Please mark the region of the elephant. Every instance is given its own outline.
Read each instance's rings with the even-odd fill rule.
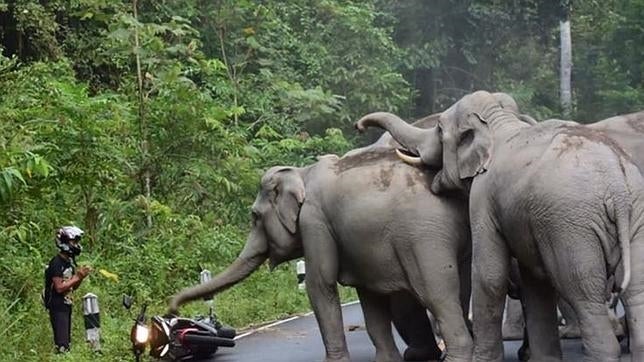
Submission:
[[[632,360],[644,360],[644,263],[632,263],[644,258],[644,179],[629,155],[612,139],[601,131],[572,122],[552,120],[529,126],[515,114],[501,107],[489,92],[477,91],[464,97],[441,114],[437,126],[427,129],[413,127],[391,113],[379,112],[364,116],[355,125],[360,130],[373,125],[387,130],[406,150],[398,152],[399,157],[410,162],[418,162],[438,170],[430,188],[432,193],[450,198],[449,192],[468,196],[472,237],[472,296],[476,360],[500,362],[503,358],[501,326],[511,256],[518,260],[526,303],[528,332],[533,359],[538,360],[561,360],[561,349],[557,333],[556,294],[572,306],[580,321],[586,361],[618,361],[620,348],[611,327],[604,301],[611,292],[619,293],[625,306],[630,331]]]
[[[446,344],[446,361],[471,361],[473,342],[465,320],[463,305],[469,303],[471,242],[466,198],[440,198],[427,191],[435,173],[399,162],[392,148],[381,145],[351,152],[342,157],[330,155],[320,157],[316,163],[302,168],[284,166],[272,167],[262,177],[260,190],[252,207],[252,226],[245,246],[238,257],[229,267],[205,284],[185,289],[172,297],[168,310],[175,313],[183,303],[217,293],[243,280],[267,260],[272,268],[281,263],[304,256],[307,266],[306,289],[321,332],[326,352],[326,361],[350,361],[344,334],[341,311],[336,283],[355,287],[362,305],[367,330],[376,348],[376,361],[400,361],[401,357],[392,339],[390,305],[383,295],[392,297],[391,304],[407,303],[428,308],[436,318]],[[431,219],[419,220],[419,214],[432,215]]]
[[[611,117],[588,125],[592,129],[602,131],[613,139],[631,156],[632,160],[638,167],[641,172],[644,173],[644,111]]]
[[[611,117],[594,123],[587,124],[588,127],[602,131],[618,143],[631,157],[633,161],[638,167],[640,171],[644,173],[644,111]],[[521,308],[516,308],[514,302],[508,301],[507,315],[503,325],[503,336],[510,336],[514,337],[522,333],[524,326]],[[566,325],[560,329],[560,337],[567,338],[579,338],[580,334],[578,322],[573,310],[565,301],[559,301],[559,308],[563,317],[566,321]],[[625,329],[615,315],[611,313],[611,321],[615,332],[618,337],[624,335]]]
[[[629,114],[614,116],[598,122],[587,124],[588,127],[603,131],[617,142],[631,157],[640,170],[644,170],[644,111]],[[503,325],[503,337],[508,336],[512,339],[523,339],[523,344],[518,352],[520,361],[528,360],[529,354],[528,343],[520,298],[520,291],[516,261],[513,260],[511,270],[515,271],[509,279],[510,283],[509,294],[511,298],[506,303],[506,318]],[[560,329],[560,336],[567,338],[579,338],[580,332],[576,317],[571,307],[565,301],[561,300],[557,302],[561,312],[566,321],[566,325]],[[527,123],[533,125],[538,122],[527,115],[518,113],[518,106],[512,97],[503,93],[494,93],[496,99],[506,108],[512,109],[519,117]],[[413,123],[413,127],[428,128],[435,126],[441,113],[437,113],[423,118]],[[401,146],[392,138],[390,133],[386,132],[374,145],[385,145],[391,147]],[[611,313],[611,322],[617,336],[622,336],[625,331],[616,316]]]
[[[602,131],[615,140],[631,157],[640,170],[644,170],[644,111],[615,116],[593,123],[587,124],[588,127]],[[503,337],[508,336],[512,339],[523,339],[523,343],[518,352],[519,360],[524,361],[529,359],[529,345],[524,323],[523,304],[520,299],[520,286],[517,260],[513,260],[511,267],[512,273],[509,279],[510,287],[508,293],[510,297],[506,305],[506,318],[503,324]],[[561,312],[566,321],[566,325],[560,329],[559,335],[565,338],[579,338],[580,332],[576,317],[571,307],[564,300],[559,300],[558,305]],[[519,113],[518,106],[512,97],[504,93],[495,93],[494,95],[504,108],[511,109],[522,120],[530,125],[534,125],[538,122],[528,115]],[[429,128],[435,126],[441,113],[437,113],[420,119],[411,125],[421,128]],[[386,132],[371,147],[377,146],[400,147],[399,143],[394,140],[390,133]],[[611,321],[613,329],[618,337],[623,335],[625,331],[615,315],[611,313]]]
[[[511,286],[508,291],[509,298],[506,313],[509,318],[513,318],[513,321],[505,321],[503,326],[504,330],[503,336],[507,335],[504,329],[508,328],[513,329],[507,333],[513,336],[513,339],[522,339],[522,344],[518,351],[518,357],[520,361],[527,361],[530,355],[527,333],[525,328],[523,308],[524,304],[521,300],[520,285],[518,267],[515,259],[513,258],[510,276],[508,280]],[[519,107],[513,97],[505,93],[500,92],[492,94],[503,108],[515,113],[521,120],[530,125],[534,125],[538,122],[530,116],[519,112]],[[388,147],[394,149],[401,145],[386,131],[376,142],[368,146],[350,152],[361,152],[376,147]],[[430,128],[436,125],[440,116],[440,112],[424,117],[412,123],[413,126],[420,128]],[[417,314],[414,319],[420,318]]]

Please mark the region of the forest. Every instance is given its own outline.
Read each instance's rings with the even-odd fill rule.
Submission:
[[[103,0],[0,0],[0,246],[0,326],[0,360],[40,361],[54,359],[81,361],[96,358],[84,342],[81,297],[90,291],[100,297],[103,359],[111,361],[132,359],[128,337],[132,315],[121,306],[122,294],[133,294],[138,302],[149,302],[151,312],[164,313],[168,297],[180,289],[198,282],[200,270],[221,271],[235,258],[245,243],[250,221],[250,211],[263,171],[275,165],[306,165],[326,153],[340,154],[375,140],[380,134],[357,135],[352,124],[364,114],[375,111],[393,111],[410,121],[443,110],[469,92],[480,89],[508,92],[517,100],[522,111],[539,120],[557,118],[588,122],[644,109],[644,0],[579,0],[575,1],[499,0],[287,0],[133,1]],[[90,265],[95,270],[74,294],[73,350],[67,357],[54,356],[47,312],[40,301],[45,266],[57,252],[53,232],[62,225],[77,225],[85,231],[79,264]],[[216,313],[225,323],[241,328],[310,309],[307,298],[298,288],[293,263],[270,270],[267,266],[215,299]],[[569,19],[572,33],[572,102],[568,108],[560,104],[560,24]],[[199,301],[185,308],[186,314],[203,313],[206,307]],[[344,300],[355,298],[352,290],[344,289]]]

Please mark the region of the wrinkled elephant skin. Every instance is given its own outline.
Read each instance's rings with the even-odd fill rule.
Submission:
[[[644,172],[644,111],[611,117],[594,123],[587,124],[588,127],[605,132],[609,136],[618,143],[621,148],[631,156],[633,162],[637,165],[641,172]],[[565,301],[558,301],[559,310],[566,322],[565,326],[560,327],[560,337],[565,338],[581,338],[581,333],[576,316],[574,314],[574,310]],[[504,339],[512,339],[517,338],[524,325],[522,313],[520,308],[507,308],[503,326],[503,333]],[[611,322],[616,335],[619,337],[624,335],[626,328],[618,318],[611,314]],[[511,303],[520,303],[517,301]]]
[[[621,291],[631,332],[631,350],[634,360],[644,360],[644,265],[644,255],[644,180],[632,158],[617,142],[601,131],[572,122],[549,120],[530,126],[514,113],[506,110],[488,93],[480,91],[466,96],[440,115],[437,127],[429,129],[414,128],[392,114],[376,113],[361,118],[356,127],[378,126],[389,131],[396,140],[428,166],[439,169],[430,190],[438,195],[455,190],[469,197],[473,246],[472,281],[475,345],[475,360],[501,362],[503,354],[501,323],[511,255],[519,261],[523,291],[525,296],[532,358],[536,360],[561,360],[556,317],[556,295],[569,302],[580,320],[586,361],[618,361],[620,350],[604,304],[608,293]]]
[[[392,306],[396,316],[396,303],[421,304],[431,310],[438,320],[446,345],[448,360],[470,362],[472,354],[473,343],[465,321],[462,304],[469,301],[469,289],[471,244],[466,198],[443,199],[427,191],[433,177],[432,172],[407,165],[398,160],[392,148],[378,145],[348,153],[342,158],[332,155],[320,157],[317,163],[304,168],[286,167],[273,167],[262,176],[260,191],[252,207],[253,224],[245,247],[236,261],[226,270],[206,284],[183,290],[173,297],[169,308],[174,311],[183,303],[217,293],[243,279],[268,258],[272,266],[304,255],[307,267],[306,280],[307,292],[319,325],[326,351],[326,361],[349,361],[349,356],[344,335],[340,305],[336,283],[356,287],[363,309],[367,329],[376,349],[376,361],[398,361],[402,359],[394,343],[391,330]],[[410,357],[420,351],[435,351],[437,358],[441,351],[431,346],[411,343]],[[404,316],[399,316],[399,324],[411,326],[409,331],[399,328],[402,336],[413,340],[417,328],[406,322]],[[430,328],[425,337],[435,342]],[[426,319],[424,308],[420,309],[419,313]],[[419,219],[420,214],[430,216],[426,219]]]

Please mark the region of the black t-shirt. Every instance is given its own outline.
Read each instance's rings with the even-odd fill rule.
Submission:
[[[71,296],[71,290],[61,294],[56,291],[53,284],[53,277],[60,277],[64,280],[68,280],[73,276],[75,271],[74,267],[70,261],[65,259],[58,254],[51,259],[45,272],[45,285],[44,298],[46,306],[50,309],[54,310],[58,310],[66,308],[71,308],[72,301]]]

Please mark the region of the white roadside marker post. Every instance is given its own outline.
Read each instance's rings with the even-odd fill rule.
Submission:
[[[303,291],[306,287],[305,282],[305,261],[303,260],[299,260],[296,264],[296,269],[298,284],[298,289]]]
[[[84,323],[86,331],[86,340],[94,351],[100,351],[101,348],[100,343],[100,318],[98,298],[94,293],[88,293],[82,297],[83,303]]]
[[[200,283],[202,284],[206,283],[211,280],[211,274],[210,270],[206,269],[205,269],[200,272]],[[214,296],[210,295],[212,296],[208,296],[204,297],[204,299],[208,305],[212,306],[214,298]]]

